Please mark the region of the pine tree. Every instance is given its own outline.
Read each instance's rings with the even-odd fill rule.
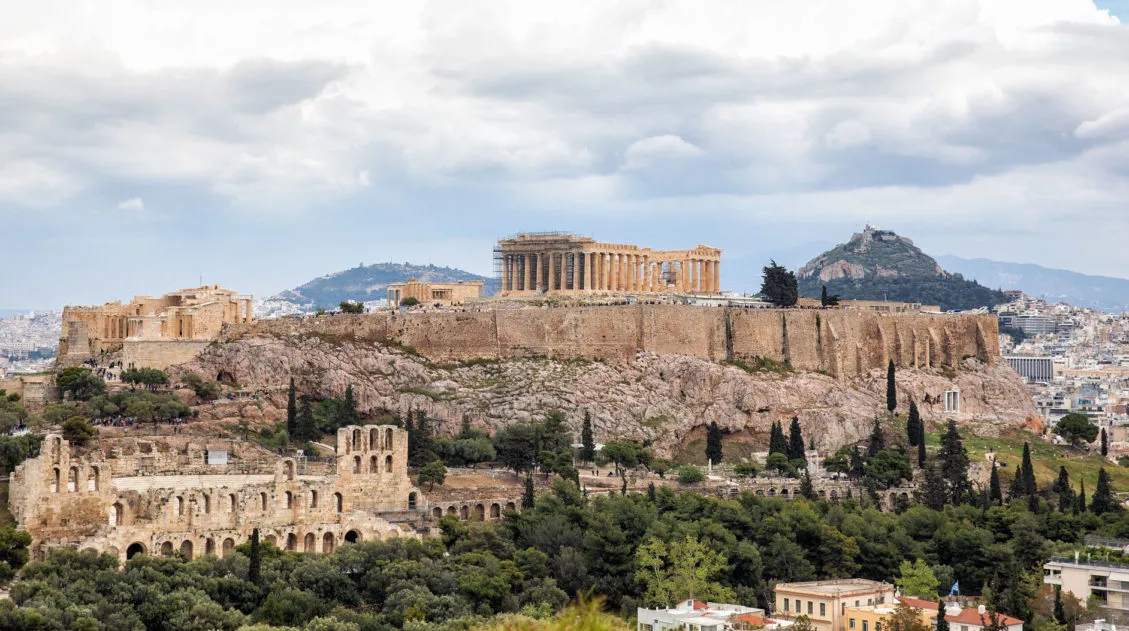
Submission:
[[[926,448],[924,440],[919,441],[917,446],[918,450],[918,465],[920,468],[924,468],[926,463]]]
[[[722,433],[715,420],[711,422],[707,429],[706,452],[706,456],[710,462],[716,465],[720,463],[723,457],[722,438]]]
[[[308,441],[316,439],[318,435],[316,420],[313,413],[312,404],[308,397],[302,397],[299,405],[296,422],[295,438],[302,441]]]
[[[1021,468],[1022,484],[1024,495],[1030,496],[1035,495],[1038,491],[1031,459],[1029,444],[1025,442],[1023,447]]]
[[[533,508],[535,504],[535,493],[532,472],[527,472],[522,499],[522,508],[525,509]]]
[[[1102,427],[1100,435],[1100,452],[1103,457],[1108,456],[1108,439],[1106,429]]]
[[[891,359],[888,364],[886,397],[887,401],[887,409],[892,414],[897,407],[896,383],[895,376],[895,367],[893,362]]]
[[[936,617],[936,622],[933,631],[950,631],[950,627],[948,622],[945,618],[946,613],[945,610],[945,604],[943,600],[938,600],[938,611]]]
[[[297,429],[297,417],[296,390],[294,378],[291,376],[288,393],[287,414],[287,422],[286,427],[288,435],[292,437],[296,437]]]
[[[259,529],[254,527],[250,540],[249,564],[248,575],[248,582],[257,585],[261,584],[261,555]]]
[[[793,416],[789,431],[789,437],[788,456],[790,460],[801,459],[806,459],[805,447],[800,424],[797,417]]]
[[[990,476],[990,480],[988,494],[989,501],[993,504],[998,505],[1002,505],[1002,490],[997,467],[993,463]]]
[[[579,456],[582,461],[587,462],[591,462],[595,459],[596,451],[590,413],[586,410],[584,418],[581,435],[581,441],[582,445]]]
[[[1087,512],[1086,499],[1086,493],[1084,480],[1082,480],[1080,486],[1080,492],[1076,495],[1075,508],[1075,513],[1080,514]]]
[[[867,458],[873,457],[885,448],[885,442],[883,433],[879,421],[876,415],[872,428],[872,431],[869,438],[867,450]]]
[[[1096,488],[1090,506],[1091,511],[1097,515],[1115,511],[1119,509],[1119,505],[1113,494],[1108,474],[1103,467],[1100,468]]]
[[[941,462],[941,474],[948,488],[950,502],[955,505],[962,504],[972,491],[968,477],[969,459],[954,420],[948,420],[947,430],[942,437],[938,457]]]
[[[917,446],[920,439],[921,427],[920,429],[921,421],[919,411],[916,405],[915,401],[911,400],[906,426],[908,444],[911,446]]]

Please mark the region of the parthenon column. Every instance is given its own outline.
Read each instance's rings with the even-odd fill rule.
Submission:
[[[511,282],[510,256],[505,254],[502,258],[502,288],[503,292],[507,292],[512,291]]]
[[[593,279],[593,268],[592,253],[587,251],[584,255],[584,267],[585,271],[584,280],[584,289],[590,293],[594,290]]]
[[[720,260],[714,262],[714,271],[713,278],[714,292],[720,292]]]
[[[695,261],[695,291],[700,293],[705,290],[705,285],[702,280],[702,273],[705,266],[703,260],[699,259]]]
[[[531,275],[531,265],[532,255],[522,255],[523,263],[523,282],[522,289],[525,293],[530,291]]]

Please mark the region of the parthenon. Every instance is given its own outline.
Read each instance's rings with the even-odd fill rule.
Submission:
[[[605,292],[628,293],[715,293],[720,291],[720,249],[699,244],[693,249],[670,251],[657,251],[632,245],[601,243],[591,238],[567,233],[525,233],[499,241],[494,255],[500,264],[502,296],[518,296]]]

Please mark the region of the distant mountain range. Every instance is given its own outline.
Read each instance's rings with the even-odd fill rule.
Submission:
[[[823,288],[844,299],[916,302],[928,305],[939,305],[942,310],[969,309],[995,305],[1006,301],[1002,293],[946,271],[932,258],[915,246],[911,240],[889,231],[867,226],[864,231],[853,235],[851,239],[812,259],[796,273],[800,296],[819,299]]]
[[[981,258],[969,259],[946,255],[936,258],[947,269],[960,273],[990,287],[1005,289],[1019,289],[1029,295],[1042,298],[1050,302],[1062,302],[1081,307],[1089,307],[1108,312],[1120,312],[1129,311],[1129,279],[1081,274],[1073,271],[1048,268],[1033,264],[999,262]]]
[[[485,293],[488,297],[497,291],[499,281],[454,268],[393,263],[383,263],[353,268],[316,278],[293,289],[284,291],[271,298],[309,309],[321,307],[327,309],[335,308],[343,301],[373,301],[387,298],[386,289],[389,284],[406,281],[412,278],[426,282],[443,283],[480,280],[485,281]]]

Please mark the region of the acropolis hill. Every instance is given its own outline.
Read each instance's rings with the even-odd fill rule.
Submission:
[[[883,314],[831,309],[753,309],[650,304],[638,305],[500,309],[459,312],[388,312],[301,319],[266,320],[226,326],[220,339],[195,360],[172,370],[228,379],[267,396],[274,406],[262,414],[281,418],[287,384],[293,375],[301,391],[317,396],[338,396],[352,383],[361,411],[375,413],[421,409],[455,431],[465,415],[478,426],[497,427],[556,408],[565,412],[577,432],[585,412],[592,417],[599,442],[614,439],[651,440],[660,453],[674,454],[697,438],[713,420],[735,440],[762,442],[772,422],[797,416],[822,450],[864,438],[884,400],[886,362],[898,365],[899,394],[903,401],[939,400],[944,391],[961,390],[961,411],[948,413],[939,405],[923,405],[923,417],[936,421],[951,418],[984,424],[984,431],[1019,422],[1034,412],[1020,376],[998,361],[996,320],[975,314]],[[778,371],[745,369],[760,362],[787,368]]]

